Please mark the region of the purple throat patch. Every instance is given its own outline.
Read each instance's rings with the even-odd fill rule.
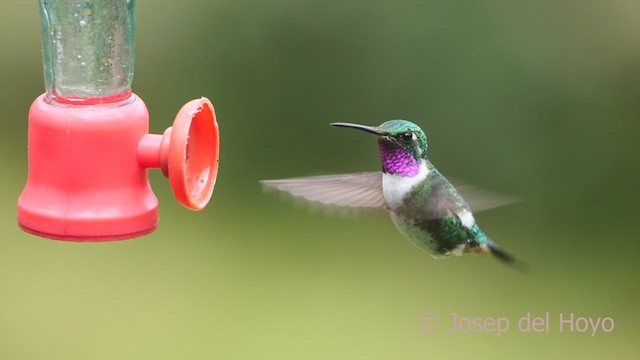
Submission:
[[[398,145],[380,142],[379,147],[383,169],[388,173],[393,174],[398,174],[405,177],[411,177],[416,176],[419,172],[419,167],[418,163],[411,153],[407,152],[405,149]]]

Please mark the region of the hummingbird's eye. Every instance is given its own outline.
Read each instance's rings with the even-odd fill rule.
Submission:
[[[411,143],[414,139],[414,134],[411,132],[407,132],[398,136],[398,139],[405,143]]]

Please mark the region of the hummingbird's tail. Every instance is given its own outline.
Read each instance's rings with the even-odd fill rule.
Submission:
[[[498,246],[498,245],[491,241],[488,241],[487,244],[489,251],[495,258],[504,263],[523,273],[528,274],[530,269],[530,264],[520,260],[515,257]]]

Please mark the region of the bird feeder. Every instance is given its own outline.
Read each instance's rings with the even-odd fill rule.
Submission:
[[[149,134],[149,115],[144,102],[130,90],[134,72],[135,38],[135,0],[40,0],[40,6],[45,92],[34,101],[29,111],[28,132],[28,181],[18,200],[18,224],[24,231],[44,237],[63,240],[92,242],[132,238],[153,232],[158,224],[158,201],[149,184],[147,168],[160,168],[169,181],[175,197],[188,209],[202,210],[210,200],[217,176],[219,151],[219,134],[213,105],[206,97],[190,101],[179,111],[172,126],[161,135]]]

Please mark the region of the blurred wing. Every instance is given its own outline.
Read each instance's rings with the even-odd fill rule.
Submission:
[[[453,185],[474,213],[512,204],[522,201],[520,198],[496,193],[468,184],[463,184],[457,181],[452,181]]]
[[[276,189],[310,201],[315,201],[327,205],[334,205],[348,207],[366,207],[371,208],[384,207],[385,203],[382,190],[382,172],[370,172],[368,173],[345,174],[339,175],[329,175],[287,179],[271,180],[263,180],[261,183],[265,189]]]
[[[431,186],[424,211],[426,212],[419,216],[428,219],[440,219],[446,216],[457,216],[458,213],[464,210],[471,211],[469,206],[451,182],[449,182],[439,171],[435,170],[429,173],[427,180]]]
[[[431,184],[431,187],[426,209],[424,216],[428,219],[439,219],[445,216],[451,216],[465,210],[475,213],[486,210],[510,204],[520,201],[519,198],[502,195],[485,190],[478,187],[462,183],[458,181],[449,181],[438,170],[430,171],[428,180]]]

